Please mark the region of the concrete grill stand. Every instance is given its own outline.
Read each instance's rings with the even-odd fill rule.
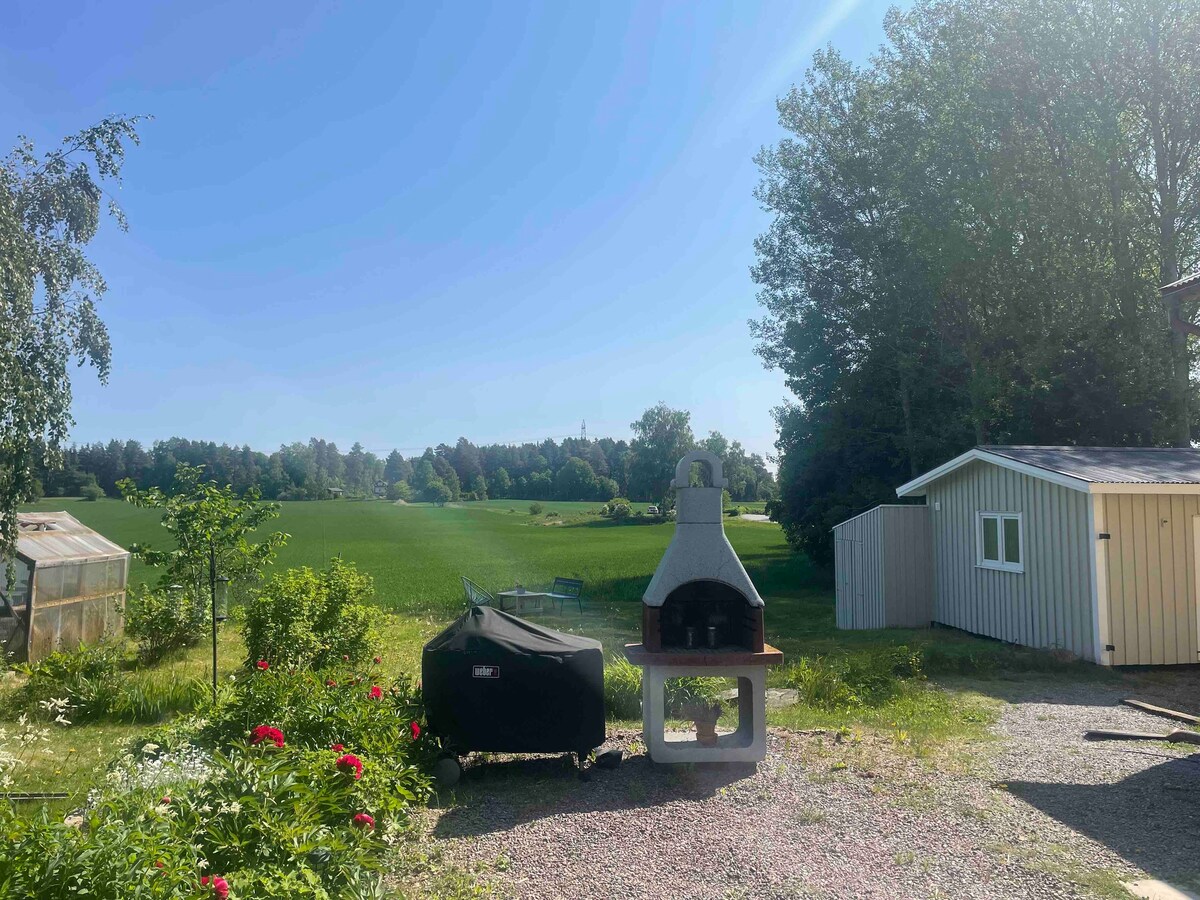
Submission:
[[[677,492],[676,532],[644,595],[642,643],[626,645],[626,658],[643,669],[643,734],[652,760],[662,763],[705,762],[758,762],[766,757],[765,702],[767,665],[782,663],[782,652],[764,643],[763,618],[764,603],[723,532],[721,493],[726,484],[720,459],[708,451],[693,451],[678,462],[673,484]],[[737,678],[739,725],[734,733],[719,736],[715,745],[706,746],[695,740],[666,740],[665,684],[668,679],[693,676]],[[711,473],[709,487],[689,487],[692,463],[705,464]]]

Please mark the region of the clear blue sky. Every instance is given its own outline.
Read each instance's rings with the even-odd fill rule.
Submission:
[[[85,370],[76,377],[74,441],[178,436],[248,444],[263,450],[314,435],[383,452],[396,446],[409,452],[465,434],[479,443],[575,434],[584,418],[590,435],[629,436],[628,423],[657,400],[691,410],[698,435],[715,428],[760,453],[773,452],[772,410],[787,395],[780,375],[761,368],[746,323],[758,313],[749,273],[753,239],[768,221],[753,199],[755,150],[780,138],[773,100],[801,77],[814,48],[829,42],[861,60],[879,45],[885,2],[827,2],[440,4],[271,2],[51,3],[17,0],[0,31],[0,138],[7,146],[25,132],[43,147],[109,113],[151,113],[140,148],[131,151],[120,195],[132,229],[105,228],[93,251],[111,287],[102,308],[114,345],[113,374],[106,387]]]

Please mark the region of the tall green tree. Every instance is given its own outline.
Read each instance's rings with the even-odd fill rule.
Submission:
[[[645,411],[641,417],[630,426],[635,436],[631,444],[629,468],[629,494],[635,499],[659,501],[668,496],[676,465],[681,457],[694,448],[695,442],[690,423],[690,412],[672,409],[662,401]]]
[[[11,559],[17,536],[16,506],[32,494],[38,465],[57,467],[71,421],[71,362],[93,366],[104,383],[110,367],[110,340],[96,308],[107,288],[102,275],[85,253],[98,230],[105,201],[104,183],[119,184],[127,143],[138,144],[138,117],[112,117],[65,139],[61,148],[39,156],[30,140],[22,138],[11,154],[0,161],[0,557]],[[121,229],[127,226],[118,205],[110,201],[107,209]]]
[[[753,274],[765,314],[753,327],[763,359],[783,372],[796,400],[779,410],[780,494],[772,509],[791,538],[821,559],[830,554],[829,528],[840,519],[893,496],[895,485],[977,443],[1189,444],[1195,427],[1194,350],[1168,330],[1156,287],[1198,261],[1197,48],[1200,44],[1200,7],[1163,0],[919,0],[910,10],[889,12],[885,25],[888,42],[866,66],[856,67],[831,50],[817,54],[805,81],[779,101],[780,122],[790,135],[757,157],[763,177],[756,196],[774,218],[757,241]]]

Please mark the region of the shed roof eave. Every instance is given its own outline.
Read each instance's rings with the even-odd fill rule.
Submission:
[[[973,448],[928,472],[898,487],[896,491],[898,497],[924,496],[928,485],[974,461],[981,461],[1037,478],[1071,489],[1086,493],[1092,492],[1093,484],[1085,480],[1022,462],[978,448]]]

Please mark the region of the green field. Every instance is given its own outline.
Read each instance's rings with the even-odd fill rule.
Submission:
[[[633,601],[640,598],[673,532],[674,524],[616,524],[595,515],[601,504],[544,501],[545,512],[559,512],[560,518],[529,515],[529,501],[497,500],[439,507],[424,504],[396,505],[386,502],[337,500],[281,503],[281,515],[270,527],[292,535],[274,567],[319,566],[338,553],[375,577],[379,605],[392,610],[431,611],[462,607],[461,574],[490,590],[505,590],[518,581],[529,587],[549,586],[556,575],[584,580],[587,598],[597,601]],[[777,525],[730,519],[726,523],[727,535],[763,595],[793,594],[813,584],[814,574],[805,558],[790,551]],[[90,503],[58,497],[27,508],[46,511],[64,509],[124,547],[138,541],[162,545],[167,536],[159,524],[162,511],[139,509],[114,499]],[[156,574],[135,560],[130,582],[152,581]]]

